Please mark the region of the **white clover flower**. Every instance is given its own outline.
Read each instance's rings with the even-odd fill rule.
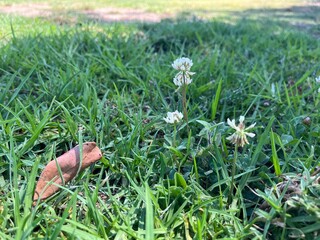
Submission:
[[[183,58],[179,58],[174,61],[172,65],[173,68],[180,71],[190,71],[190,69],[193,64],[192,60],[188,58],[182,57]]]
[[[183,114],[180,112],[176,110],[175,112],[169,112],[168,111],[167,116],[166,118],[162,118],[168,123],[173,124],[180,122],[183,118]]]
[[[180,71],[174,78],[173,81],[175,85],[180,87],[181,86],[184,84],[189,85],[191,82],[192,84],[192,79],[189,77],[194,74],[193,72],[189,72],[189,74],[182,74],[184,73]]]
[[[253,124],[246,128],[244,123],[245,117],[240,115],[238,127],[235,123],[235,119],[234,118],[231,122],[229,118],[227,120],[228,125],[232,128],[236,130],[237,131],[230,136],[225,139],[232,141],[231,142],[234,144],[242,147],[246,144],[250,144],[249,143],[246,136],[248,136],[252,138],[256,135],[253,133],[245,132],[248,130],[254,127],[256,123]]]
[[[192,82],[191,76],[195,74],[194,72],[190,72],[190,69],[193,64],[192,60],[191,60],[188,58],[183,57],[178,59],[177,59],[173,62],[172,67],[177,70],[179,70],[179,73],[177,73],[173,80],[174,84],[180,87],[181,86],[184,84],[188,85],[189,84]]]

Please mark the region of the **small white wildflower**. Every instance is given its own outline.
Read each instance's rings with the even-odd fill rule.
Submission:
[[[192,81],[193,80],[189,77],[194,74],[193,72],[189,72],[189,74],[184,74],[184,73],[180,71],[174,78],[173,81],[175,85],[180,87],[181,86],[184,84],[189,85]]]
[[[167,113],[167,117],[165,118],[163,118],[166,122],[172,124],[180,122],[183,118],[183,114],[180,112],[176,110],[175,112],[169,112]]]
[[[320,74],[319,76],[315,78],[316,82],[319,83],[320,83]]]
[[[190,71],[190,69],[193,64],[192,60],[188,58],[182,57],[183,58],[179,58],[174,61],[172,65],[173,68],[180,71]]]
[[[177,59],[173,62],[172,67],[177,70],[179,70],[179,73],[177,73],[173,80],[174,84],[180,87],[181,86],[184,84],[188,85],[189,84],[192,82],[191,76],[195,74],[194,72],[190,72],[191,67],[193,64],[192,60],[191,60],[188,58],[183,57],[178,59]]]
[[[256,123],[253,124],[246,128],[244,123],[245,117],[240,115],[238,127],[235,123],[235,119],[234,118],[231,122],[229,118],[227,120],[228,125],[232,128],[236,130],[237,131],[230,136],[225,139],[232,141],[231,142],[234,144],[242,147],[246,144],[250,144],[249,143],[246,136],[248,136],[252,138],[256,135],[253,133],[245,132],[248,130],[254,127]]]

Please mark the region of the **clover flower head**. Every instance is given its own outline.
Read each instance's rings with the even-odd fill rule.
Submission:
[[[231,122],[229,118],[227,120],[228,125],[235,130],[237,131],[230,136],[225,139],[232,141],[231,142],[234,144],[242,147],[246,144],[249,144],[247,137],[248,136],[252,138],[256,135],[248,132],[246,131],[254,127],[256,123],[253,124],[246,128],[244,122],[245,118],[244,116],[240,116],[238,125],[235,124],[235,120],[234,118]]]
[[[180,87],[181,86],[185,84],[186,85],[190,84],[192,81],[191,76],[195,74],[194,72],[190,72],[191,67],[193,64],[192,60],[191,60],[188,58],[183,57],[178,59],[177,59],[173,62],[172,67],[177,70],[179,70],[179,71],[174,78],[173,81],[175,85]]]
[[[184,84],[189,85],[191,82],[192,84],[192,79],[189,77],[194,74],[193,72],[189,72],[184,74],[184,73],[180,71],[174,78],[173,81],[175,85],[180,87],[181,86]]]
[[[175,112],[167,112],[167,117],[163,118],[167,123],[174,124],[180,122],[183,118],[183,114],[180,112],[176,110]]]
[[[173,68],[180,71],[190,71],[190,69],[193,64],[192,60],[188,58],[184,57],[180,58],[179,58],[174,61],[172,65]]]

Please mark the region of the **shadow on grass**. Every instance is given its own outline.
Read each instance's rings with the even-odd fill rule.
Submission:
[[[276,24],[284,28],[290,28],[298,30],[311,35],[317,38],[320,38],[320,4],[315,3],[311,3],[304,6],[294,6],[283,8],[259,8],[249,9],[241,11],[224,11],[204,10],[200,9],[193,12],[182,12],[178,14],[179,17],[184,18],[190,18],[190,16],[200,16],[206,19],[214,18],[219,19],[219,18],[228,22],[235,22],[240,21],[244,19],[249,20],[254,20],[258,22],[261,22],[267,25],[271,23]]]
[[[271,99],[273,82],[277,88],[285,87],[291,81],[305,87],[304,81],[298,82],[307,73],[311,75],[319,72],[320,43],[311,37],[278,25],[270,20],[262,21],[243,19],[230,23],[218,21],[187,20],[178,21],[168,20],[155,24],[78,24],[73,29],[71,24],[66,30],[54,29],[52,35],[40,35],[17,37],[0,49],[1,62],[0,67],[0,102],[5,106],[18,111],[19,122],[28,122],[33,114],[40,119],[54,99],[65,105],[65,110],[57,108],[49,127],[67,126],[57,130],[68,143],[77,132],[78,126],[85,125],[89,130],[85,133],[88,138],[99,138],[111,164],[116,171],[111,173],[110,179],[117,182],[124,177],[121,173],[124,169],[139,182],[143,181],[135,173],[139,172],[143,176],[148,176],[151,166],[155,177],[148,179],[151,186],[157,185],[159,178],[166,178],[167,165],[158,163],[171,156],[168,152],[162,155],[164,138],[157,135],[154,125],[160,124],[154,119],[173,107],[177,96],[172,80],[173,72],[170,63],[179,56],[188,56],[195,62],[192,71],[196,72],[193,83],[189,89],[189,98],[190,114],[195,120],[198,116],[209,121],[212,103],[219,81],[222,80],[223,87],[217,108],[216,118],[211,120],[223,121],[230,116],[239,116],[245,112],[250,116],[259,116],[259,124],[266,126],[271,116],[275,115],[278,120],[290,124],[291,119],[297,119],[300,115],[314,111],[310,110],[307,96],[301,107],[288,108],[282,99]],[[213,196],[219,196],[217,188],[209,188],[221,180],[214,170],[220,171],[223,161],[213,163],[212,156],[204,153],[196,158],[199,177],[199,184]],[[268,174],[273,175],[273,169],[267,155],[261,153],[254,173],[257,177]],[[26,138],[32,137],[24,127],[14,135],[15,143],[23,144]],[[292,127],[289,132],[297,139],[307,139],[308,128],[298,131]],[[239,161],[239,172],[247,172],[250,156],[244,156]],[[192,174],[193,164],[188,159],[182,170],[186,177]],[[265,189],[264,181],[252,181],[247,184],[253,189]],[[11,112],[1,111],[3,121],[11,124]],[[257,197],[247,188],[245,198],[258,203]],[[155,150],[145,153],[140,149],[152,149],[145,141],[150,139]],[[240,216],[247,221],[256,205],[248,206],[248,216]],[[143,131],[136,133],[134,128],[143,122]],[[44,135],[42,141],[52,142],[58,140]],[[267,105],[263,105],[265,95],[269,97]],[[200,132],[199,126],[194,126],[194,133]],[[37,110],[24,115],[28,108]],[[257,136],[261,136],[262,128],[256,130]],[[287,130],[275,129],[285,135]],[[141,119],[137,118],[137,113],[141,113]],[[5,137],[3,142],[12,140]],[[67,116],[70,122],[64,123]],[[296,158],[306,157],[297,154]],[[25,105],[23,111],[18,109]],[[149,160],[156,160],[151,164]]]
[[[226,87],[221,95],[221,105],[218,110],[217,119],[223,121],[235,111],[238,116],[248,109],[248,114],[253,113],[252,104],[256,97],[252,93],[257,94],[263,89],[271,93],[271,83],[275,82],[280,85],[294,84],[306,73],[319,63],[320,50],[319,43],[310,37],[268,21],[247,19],[229,22],[187,19],[179,21],[167,20],[155,24],[141,23],[91,23],[65,24],[66,30],[55,30],[51,36],[37,35],[15,39],[0,50],[1,61],[0,70],[1,88],[6,89],[0,99],[3,104],[13,106],[16,98],[31,105],[40,104],[50,105],[53,99],[62,102],[67,100],[72,107],[74,101],[90,110],[91,104],[109,94],[115,96],[116,91],[133,92],[134,106],[141,106],[140,94],[156,113],[166,110],[177,96],[172,91],[175,87],[172,82],[172,70],[169,64],[178,56],[187,56],[195,61],[194,69],[197,78],[190,88],[190,104],[200,107],[193,109],[194,116],[202,115],[209,119],[212,98],[215,94],[218,81],[222,79]],[[238,106],[231,112],[222,110],[228,106]],[[270,107],[262,115],[274,113]],[[211,184],[216,180],[212,178],[207,184]],[[311,74],[316,74],[320,71],[315,69]],[[255,82],[248,86],[247,81]],[[82,119],[91,118],[83,115]],[[110,138],[106,142],[114,140]]]
[[[95,71],[89,72],[88,76],[101,83],[107,79],[117,79],[120,88],[129,84],[138,85],[154,78],[154,71],[148,71],[145,66],[156,63],[153,70],[164,73],[162,82],[168,90],[172,85],[165,76],[171,70],[163,70],[161,65],[167,65],[173,60],[173,56],[188,56],[202,59],[205,66],[200,73],[199,86],[219,78],[236,79],[245,75],[243,69],[258,69],[260,75],[266,74],[282,81],[299,78],[302,73],[313,67],[315,63],[320,61],[315,54],[319,49],[319,44],[307,36],[289,28],[294,23],[290,21],[281,22],[270,19],[270,15],[286,16],[287,9],[260,10],[256,9],[237,13],[238,19],[231,22],[202,20],[195,18],[188,19],[185,12],[175,20],[168,19],[158,23],[112,23],[86,18],[76,24],[64,22],[65,31],[58,30],[51,36],[43,36],[39,35],[13,39],[14,41],[1,49],[3,61],[0,66],[2,72],[12,73],[18,71],[26,75],[35,64],[45,79],[56,73],[51,72],[53,67],[69,74],[54,83],[65,87],[63,91],[55,86],[51,86],[50,94],[61,96],[62,92],[68,89],[78,89],[78,82],[70,83],[66,86],[60,84],[71,78],[76,79],[77,73],[81,73],[83,69],[91,68],[91,64],[96,64]],[[302,7],[292,7],[289,18],[304,20],[315,18],[303,14],[306,10]],[[298,49],[303,52],[303,56],[293,53],[292,49]],[[256,14],[260,15],[258,20],[250,18]],[[320,8],[313,8],[314,15]],[[113,82],[109,85],[106,81],[105,86],[112,87]],[[9,51],[13,46],[18,51]],[[197,97],[203,93],[198,90]],[[118,61],[118,66],[111,65]],[[131,73],[134,77],[129,79]],[[68,90],[64,97],[68,96]],[[219,68],[214,67],[218,64]],[[31,87],[27,89],[35,89]]]
[[[278,22],[281,26],[286,27],[292,27],[297,28],[298,31],[302,31],[308,33],[309,33],[318,38],[320,38],[320,4],[316,4],[312,5],[311,4],[306,6],[293,6],[288,8],[278,9],[252,9],[243,11],[238,15],[244,18],[254,18],[261,21],[271,21]]]

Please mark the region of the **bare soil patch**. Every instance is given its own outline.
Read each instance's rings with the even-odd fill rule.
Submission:
[[[31,17],[47,17],[51,15],[52,11],[51,6],[45,3],[32,3],[28,4],[15,4],[3,6],[0,6],[0,13],[18,15],[18,16]]]
[[[167,14],[161,14],[153,13],[138,9],[118,8],[107,7],[103,8],[90,10],[76,11],[72,13],[77,14],[83,15],[91,19],[104,21],[109,22],[118,22],[116,21],[127,22],[137,21],[140,22],[160,22],[162,19],[172,17],[171,15]],[[31,3],[29,4],[15,4],[4,6],[0,6],[0,13],[17,15],[20,16],[33,18],[38,17],[50,17],[54,15],[56,17],[60,15],[65,15],[68,11],[58,11],[53,9],[49,4],[41,3]]]
[[[117,8],[113,8],[107,7],[109,8],[101,8],[99,9],[82,11],[81,13],[86,15],[90,18],[105,21],[112,21],[110,22],[119,21],[125,22],[129,21],[150,22],[160,22],[162,19],[171,17],[173,17],[167,14],[158,14],[144,11],[144,10],[135,9],[121,8],[122,9]]]

